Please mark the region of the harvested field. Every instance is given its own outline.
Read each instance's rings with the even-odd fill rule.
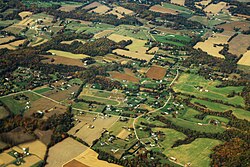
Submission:
[[[203,0],[199,2],[195,2],[197,8],[198,6],[198,8],[201,7],[206,6],[213,0]]]
[[[124,8],[120,6],[115,6],[111,11],[106,14],[112,14],[117,16],[118,18],[119,19],[124,17],[124,15],[132,15],[134,12],[128,9]]]
[[[115,31],[113,30],[105,30],[103,31],[102,31],[94,35],[94,39],[95,37],[96,39],[105,37],[109,35],[113,32]]]
[[[66,112],[67,108],[66,106],[63,106],[56,103],[52,101],[45,98],[41,98],[37,100],[36,101],[31,103],[31,107],[28,112],[25,112],[24,116],[26,117],[30,117],[32,114],[38,112],[36,111],[40,111],[44,112],[44,117],[47,118],[48,118],[55,114],[61,114],[65,112]]]
[[[48,157],[47,162],[49,163],[45,166],[48,167],[61,167],[66,163],[82,153],[88,148],[79,142],[69,137],[61,142],[58,143],[49,149]]]
[[[42,61],[43,63],[54,64],[60,64],[69,65],[83,67],[83,64],[81,60],[79,59],[75,59],[69,58],[58,56],[42,56],[47,58],[49,59],[43,60]]]
[[[40,38],[42,37],[38,37],[35,39],[37,40],[29,44],[29,46],[35,47],[47,42],[48,40],[49,39]]]
[[[0,49],[5,48],[12,50],[15,50],[26,41],[25,38],[24,40],[20,40],[9,43],[8,44],[0,45]]]
[[[117,6],[112,9],[114,10],[121,14],[130,15],[134,13],[133,11],[120,6]]]
[[[22,148],[29,148],[29,152],[32,154],[36,155],[38,157],[42,160],[44,159],[47,148],[47,146],[40,141],[38,140],[36,140],[34,141],[22,144],[21,144],[17,147]]]
[[[81,162],[78,161],[74,159],[73,160],[69,162],[62,166],[65,167],[90,167],[86,165],[81,163]]]
[[[249,30],[250,24],[250,22],[243,22],[239,21],[235,21],[233,22],[227,23],[216,26],[217,28],[221,28],[225,30],[223,31],[231,31],[235,32],[235,28],[241,29],[239,30],[241,31],[245,31]]]
[[[5,166],[5,165],[10,163],[14,161],[15,160],[16,160],[14,157],[5,152],[3,153],[1,153],[0,156],[0,166]]]
[[[123,129],[116,137],[124,140],[131,134],[131,132],[125,129]]]
[[[90,56],[83,54],[75,54],[68,52],[66,52],[58,50],[50,50],[47,52],[49,52],[55,55],[64,57],[68,58],[77,59],[82,59]]]
[[[31,155],[24,158],[25,163],[21,165],[23,166],[21,167],[30,167],[36,164],[42,160],[40,159],[36,156],[35,155]]]
[[[221,58],[224,58],[224,56],[219,53],[223,48],[223,46],[215,46],[217,43],[217,45],[220,44],[225,44],[229,43],[227,42],[230,38],[230,36],[219,34],[214,34],[213,36],[209,37],[206,41],[202,42],[198,42],[194,47],[196,49],[200,48],[202,50],[213,56]]]
[[[155,5],[153,6],[148,10],[154,11],[152,12],[166,13],[176,15],[180,13],[174,10],[170,9],[169,9],[159,5]]]
[[[31,16],[33,13],[29,11],[22,11],[24,12],[20,12],[19,15],[22,19],[22,20],[26,18],[27,17]]]
[[[226,8],[227,4],[226,2],[220,2],[216,4],[211,4],[204,9],[204,10],[206,13],[217,14],[223,9]]]
[[[58,9],[58,10],[66,12],[69,12],[75,10],[76,8],[82,6],[80,5],[64,5],[62,6]]]
[[[108,10],[109,12],[110,8],[104,5],[100,5],[102,6],[99,6],[96,8],[88,12],[94,12],[100,14],[105,14]]]
[[[88,167],[88,166],[91,167],[121,167],[120,165],[109,163],[105,161],[101,160],[98,160],[98,153],[97,153],[93,150],[89,148],[87,150],[75,158],[75,160],[79,161],[80,162]]]
[[[8,44],[11,46],[16,47],[17,47],[23,44],[26,40],[27,39],[22,39],[24,40],[18,40]]]
[[[136,83],[139,83],[139,79],[134,76],[124,73],[116,72],[109,72],[109,73],[113,79],[114,78],[120,80],[124,80]]]
[[[115,49],[117,50],[113,50],[113,53],[123,56],[124,56],[136,59],[145,60],[149,62],[154,56],[155,55],[151,55],[143,53],[136,53],[134,52],[121,49]]]
[[[77,123],[68,133],[77,137],[83,140],[89,144],[90,145],[92,145],[93,141],[101,137],[102,132],[106,129],[110,128],[117,120],[117,117],[99,117],[95,115],[91,114],[87,114],[85,115],[76,117],[82,122]],[[93,125],[94,126],[93,128],[89,127]],[[97,119],[94,119],[95,118]]]
[[[38,137],[40,141],[44,143],[45,145],[49,145],[50,141],[51,141],[51,137],[53,133],[53,131],[51,130],[44,131],[37,129],[34,131],[34,134]]]
[[[185,0],[171,0],[171,3],[176,4],[183,6],[185,5]]]
[[[162,67],[157,66],[153,66],[147,71],[146,75],[147,77],[152,79],[161,80],[165,77],[167,69],[166,69]]]
[[[130,50],[128,51],[139,53],[146,53],[146,50],[149,49],[145,47],[145,43],[148,41],[144,40],[137,39],[130,37],[116,34],[112,34],[108,37],[111,41],[112,40],[116,42],[119,42],[123,40],[132,40],[132,44],[128,45],[126,48]]]
[[[3,38],[0,38],[0,44],[6,43],[10,41],[15,39],[15,37],[13,36],[7,36]]]
[[[247,51],[243,56],[238,62],[238,64],[243,65],[245,65],[250,66],[250,51]]]
[[[238,35],[232,39],[229,43],[229,52],[238,56],[242,55],[246,53],[248,48],[250,45],[250,36],[248,35],[240,34]]]
[[[94,2],[88,5],[83,7],[83,9],[86,9],[87,10],[95,7],[102,6],[102,4],[98,2]]]
[[[105,14],[111,14],[116,15],[118,19],[120,19],[124,17],[123,15],[114,10],[112,10],[109,12]]]

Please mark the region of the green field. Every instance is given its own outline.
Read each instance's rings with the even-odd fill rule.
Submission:
[[[33,91],[40,94],[42,94],[46,92],[52,90],[50,88],[46,87],[47,88],[43,88]]]
[[[35,4],[39,6],[37,7],[52,7],[54,5],[64,5],[68,4],[75,5],[81,5],[84,3],[80,3],[71,1],[68,1],[64,2],[66,1],[61,2],[49,1],[47,2],[39,0],[22,0],[27,7],[32,6],[30,5]]]
[[[132,127],[133,119],[131,119],[126,122],[118,121],[109,129],[108,130],[111,134],[116,136],[117,135],[121,132],[122,129],[123,131],[123,127]]]
[[[190,18],[189,19],[189,20],[198,22],[209,27],[212,27],[216,25],[220,24],[224,22],[223,20],[215,19],[208,19],[207,17],[201,16],[195,16],[197,15],[193,16]]]
[[[30,101],[30,102],[38,100],[41,97],[33,93],[29,92],[24,92],[26,93],[22,93],[26,96],[29,97],[29,100],[25,101],[27,100],[19,100],[19,101],[12,98],[16,95],[11,96],[3,97],[0,98],[0,101],[6,105],[13,114],[18,115],[16,114],[21,114],[24,110],[25,112],[25,107],[27,102]]]
[[[100,32],[104,30],[110,29],[114,29],[115,27],[115,26],[108,24],[103,23],[97,24],[92,23],[91,25],[79,24],[78,22],[72,21],[71,23],[67,25],[66,29],[68,29],[76,31],[76,33],[83,33],[81,32],[88,33],[95,33],[93,34]]]
[[[212,148],[222,143],[221,141],[212,139],[204,138],[199,138],[192,142],[192,143],[173,148],[173,149],[165,151],[164,153],[168,156],[177,158],[177,162],[179,162],[183,164],[191,163],[191,166],[198,167],[206,167],[210,166],[210,160],[209,156],[212,152]]]
[[[237,92],[237,93],[242,91],[243,87],[237,87],[231,86],[220,88],[216,88],[216,85],[220,85],[220,81],[213,81],[207,80],[204,78],[200,76],[193,74],[183,73],[178,80],[174,87],[174,91],[179,92],[186,93],[191,95],[195,95],[196,97],[207,98],[214,100],[221,100],[223,101],[231,104],[245,106],[244,101],[244,100],[241,96],[237,96],[230,98],[226,97],[228,95],[233,91]],[[202,93],[199,89],[195,87],[199,87],[197,86],[202,87]],[[206,93],[205,90],[209,90]]]
[[[146,29],[139,28],[134,26],[122,25],[118,26],[116,29],[118,30],[114,32],[116,33],[114,34],[117,34],[130,37],[138,39],[146,40],[150,38],[150,37]]]
[[[165,151],[163,153],[167,152],[167,150],[171,149],[171,146],[178,140],[182,140],[186,138],[186,134],[185,136],[184,134],[173,129],[163,128],[156,128],[152,129],[153,131],[154,132],[160,131],[164,133],[165,134],[164,139],[164,140],[159,142],[160,147],[164,149]]]
[[[194,12],[192,11],[187,8],[183,6],[180,6],[169,3],[163,3],[163,7],[170,9],[171,9],[181,12],[179,13],[191,14]]]
[[[18,20],[0,20],[0,27],[6,27],[18,22]]]
[[[201,120],[193,117],[196,115],[198,115],[202,113],[191,108],[188,108],[184,115],[180,117],[183,119],[188,120],[193,122],[206,124],[210,122],[209,121],[212,119],[215,119],[226,124],[230,121],[228,119],[223,117],[213,116],[209,115],[204,118],[204,120]]]
[[[197,123],[202,123],[202,119],[200,122],[196,121],[195,123],[192,119],[192,121],[181,119],[183,118],[173,118],[170,116],[165,117],[172,122],[172,123],[176,125],[184,128],[193,130],[201,132],[212,133],[221,133],[225,131],[225,128],[221,127],[222,126],[217,126],[209,124],[198,125],[199,124]]]
[[[192,102],[198,102],[200,104],[207,106],[207,108],[211,109],[212,110],[220,112],[224,112],[230,110],[234,111],[233,112],[233,116],[234,114],[237,118],[241,119],[245,119],[249,121],[250,121],[250,112],[239,108],[236,108],[229,106],[218,103],[211,102],[203,100],[197,99],[192,99],[191,103]]]
[[[163,36],[161,35],[153,35],[156,40],[162,43],[167,43],[172,44],[178,46],[185,46],[185,44],[189,43],[191,40],[192,39],[188,36],[181,35],[171,34],[167,34]]]

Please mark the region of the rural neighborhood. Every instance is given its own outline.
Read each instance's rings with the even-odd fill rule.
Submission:
[[[0,0],[0,167],[163,167],[250,167],[250,16],[250,0],[79,0]]]

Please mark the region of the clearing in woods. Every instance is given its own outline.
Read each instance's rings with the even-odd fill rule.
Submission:
[[[155,55],[151,55],[143,53],[138,53],[134,52],[121,49],[116,49],[112,51],[114,52],[112,53],[119,55],[128,57],[134,59],[145,60],[149,62],[154,56]]]
[[[42,56],[48,59],[42,60],[43,63],[54,64],[58,64],[71,65],[76,66],[83,67],[84,64],[83,63],[80,59],[76,59],[68,58],[60,56]]]
[[[214,34],[205,41],[203,42],[198,42],[194,47],[195,49],[199,49],[198,48],[211,55],[216,57],[223,58],[225,57],[223,55],[219,53],[223,48],[223,46],[217,46],[220,44],[225,44],[229,43],[227,42],[230,38],[231,37],[226,35],[220,34],[216,33],[218,34]]]
[[[83,54],[76,54],[68,52],[57,50],[49,50],[48,52],[52,53],[53,55],[60,56],[68,58],[77,59],[82,59],[90,56]]]
[[[220,2],[216,4],[211,4],[204,9],[205,12],[209,14],[217,14],[228,5],[227,4],[226,2]]]

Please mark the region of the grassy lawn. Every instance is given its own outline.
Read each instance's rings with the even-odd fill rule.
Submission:
[[[153,131],[154,132],[160,131],[164,133],[165,134],[164,139],[163,141],[160,141],[159,145],[163,148],[164,148],[165,151],[164,152],[170,149],[171,149],[171,147],[177,140],[181,140],[186,138],[186,134],[185,136],[184,134],[173,129],[165,128],[156,128],[152,129]]]
[[[209,98],[213,100],[221,100],[225,102],[232,103],[230,104],[245,106],[243,97],[237,96],[228,99],[227,95],[231,93],[233,91],[237,92],[241,92],[243,88],[244,87],[238,87],[230,86],[221,88],[217,88],[215,87],[221,83],[219,81],[215,81],[207,80],[204,78],[200,76],[193,74],[191,74],[183,73],[178,80],[174,87],[175,92],[180,92],[185,93],[199,97],[205,98]],[[197,86],[202,87],[202,91],[201,93],[200,89],[196,88]],[[209,90],[206,93],[205,90]]]
[[[250,121],[250,112],[242,109],[236,108],[229,106],[217,103],[207,101],[198,99],[192,99],[191,103],[192,102],[197,102],[201,104],[206,106],[208,108],[212,110],[220,112],[224,112],[230,110],[232,110],[234,115],[238,118],[241,119],[245,119],[249,121]]]
[[[40,94],[42,94],[46,92],[52,90],[50,88],[46,87],[47,88],[43,88],[33,91]]]
[[[212,139],[204,138],[199,138],[192,142],[192,143],[173,148],[173,149],[165,151],[164,153],[168,156],[177,158],[177,162],[179,162],[183,164],[191,163],[191,166],[195,166],[206,167],[210,166],[210,160],[209,156],[212,152],[212,148],[222,143],[221,141]]]
[[[25,111],[25,107],[27,102],[30,101],[30,102],[38,100],[41,97],[35,94],[30,92],[25,92],[27,93],[22,93],[26,96],[29,97],[29,100],[17,100],[13,99],[13,96],[9,96],[1,98],[0,97],[0,101],[6,105],[12,113],[16,115],[22,113],[20,112]]]

